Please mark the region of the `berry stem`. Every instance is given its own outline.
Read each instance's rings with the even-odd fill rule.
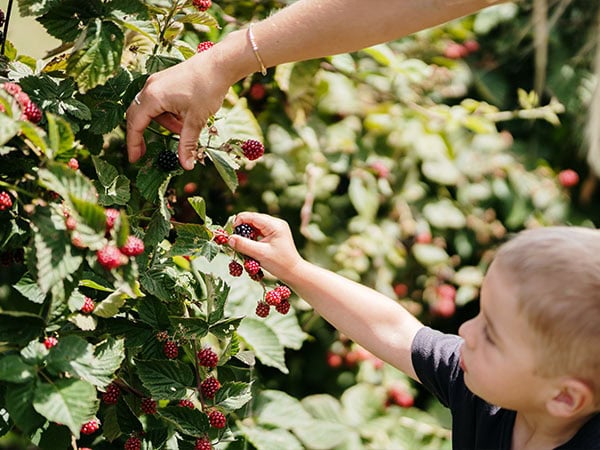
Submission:
[[[159,37],[151,55],[155,57],[160,47],[163,43],[166,31],[169,27],[175,13],[180,9],[179,2],[175,0],[172,7],[169,11],[166,17],[162,27],[160,31]]]
[[[13,190],[27,196],[31,198],[35,198],[37,196],[36,195],[17,186],[1,181],[0,182],[0,186],[4,187],[8,189]]]

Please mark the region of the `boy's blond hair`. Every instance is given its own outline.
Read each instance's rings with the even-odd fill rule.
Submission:
[[[586,228],[561,226],[531,229],[520,233],[514,238],[499,248],[495,260],[506,273],[509,280],[515,282],[519,312],[523,313],[533,332],[536,348],[540,350],[537,365],[541,376],[567,375],[576,377],[589,385],[594,393],[596,405],[600,405],[600,231]]]

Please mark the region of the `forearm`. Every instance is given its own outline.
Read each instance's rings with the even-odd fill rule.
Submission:
[[[287,284],[302,298],[312,305],[316,311],[341,332],[383,360],[402,370],[408,375],[415,378],[411,360],[411,346],[415,334],[422,327],[421,323],[397,302],[374,290],[302,260],[291,270],[286,271],[281,280]]]
[[[300,0],[254,26],[254,34],[264,63],[269,67],[288,62],[304,60],[358,50],[375,44],[389,41],[412,33],[474,12],[485,7],[502,1],[498,0]],[[235,66],[231,68],[231,74],[237,79],[258,70],[258,63],[254,57],[245,31],[231,33],[223,43],[223,60],[228,63],[234,62]],[[236,60],[231,60],[231,54],[236,54]]]

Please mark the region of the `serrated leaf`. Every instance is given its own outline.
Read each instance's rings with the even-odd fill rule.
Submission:
[[[229,189],[233,192],[237,189],[238,181],[236,170],[239,169],[239,165],[225,152],[211,149],[205,149],[206,153],[215,166],[219,174]]]
[[[21,133],[37,148],[46,155],[47,151],[46,135],[44,131],[33,124],[27,121],[22,121],[20,128]]]
[[[113,317],[118,313],[120,309],[125,303],[128,296],[119,290],[118,290],[108,295],[105,299],[97,303],[93,313],[98,317],[107,318]]]
[[[149,392],[152,398],[157,399],[178,400],[184,397],[187,389],[193,387],[195,382],[193,372],[188,364],[183,363],[179,361],[153,360],[137,361],[136,366],[138,370],[138,374],[144,386]]]
[[[152,215],[147,229],[144,238],[144,243],[146,248],[154,247],[165,238],[168,234],[171,228],[171,224],[168,219],[164,218],[159,210],[156,210]]]
[[[73,52],[69,59],[67,66],[67,73],[75,79],[81,92],[85,92],[97,86],[105,83],[119,68],[124,42],[124,36],[122,30],[113,22],[96,19],[89,23],[76,44]]]
[[[153,203],[157,203],[159,200],[159,192],[162,186],[166,186],[174,174],[171,172],[167,173],[149,164],[140,169],[136,178],[136,186],[145,199]]]
[[[221,320],[210,325],[209,331],[220,339],[226,340],[231,338],[236,332],[240,324],[244,317],[230,317],[225,319]]]
[[[106,214],[104,208],[103,208],[95,203],[80,199],[73,195],[72,194],[69,198],[74,210],[86,225],[96,232],[99,233],[103,233],[106,229]],[[79,229],[80,233],[81,229]]]
[[[53,114],[46,113],[47,124],[49,148],[53,150],[53,157],[57,156],[70,151],[75,144],[74,134],[68,122],[62,118]]]
[[[138,418],[132,410],[127,401],[119,402],[118,405],[106,407],[103,411],[103,416],[102,433],[108,440],[113,441],[123,434],[128,435],[143,432],[143,426]]]
[[[10,415],[11,420],[25,433],[29,433],[43,425],[45,421],[44,417],[38,414],[33,407],[34,392],[35,386],[34,381],[23,384],[12,385],[7,389],[5,397],[5,406]]]
[[[279,340],[284,347],[299,350],[308,336],[301,328],[295,315],[290,313],[285,315],[277,314],[270,314],[265,320],[278,337]]]
[[[188,408],[176,407],[168,407],[160,409],[159,414],[161,417],[169,422],[182,432],[195,437],[201,437],[205,435],[209,429],[210,426],[206,415],[198,410],[192,410]]]
[[[209,27],[219,28],[219,24],[215,18],[210,14],[206,12],[194,12],[196,13],[186,14],[179,18],[178,22],[183,23],[187,23],[201,25],[205,25]]]
[[[84,331],[92,331],[96,329],[97,325],[97,319],[93,316],[80,313],[75,313],[68,318],[68,320],[80,329]]]
[[[176,225],[177,238],[170,250],[170,255],[185,255],[194,254],[200,252],[211,238],[208,230],[204,225],[192,224]]]
[[[33,402],[33,406],[36,411],[50,421],[60,423],[67,426],[75,437],[79,437],[80,429],[83,423],[93,418],[98,407],[98,402],[96,396],[96,389],[90,384],[81,380],[67,379],[60,379],[51,384],[47,383],[39,384],[35,390]]]
[[[17,355],[8,355],[0,358],[0,380],[7,382],[18,383],[23,383],[33,379],[36,375],[36,373],[33,366],[24,362],[21,356]]]
[[[48,9],[58,2],[60,0],[20,0],[18,3],[20,15],[25,16],[38,16],[43,14],[48,11]]]
[[[69,199],[71,195],[81,200],[94,203],[96,199],[96,192],[90,180],[88,179],[78,171],[73,171],[64,164],[54,163],[48,163],[45,167],[39,170],[39,175],[40,183],[43,187],[56,192],[65,199]]]
[[[242,337],[255,352],[258,359],[264,364],[278,369],[285,374],[289,373],[285,363],[284,348],[277,337],[276,333],[263,321],[251,318],[245,318],[241,323],[237,331],[240,337]]]
[[[40,336],[45,326],[43,318],[37,315],[24,312],[16,312],[5,311],[0,313],[0,342],[10,342],[19,345],[23,345]]]
[[[207,218],[206,215],[206,202],[204,198],[197,196],[188,197],[187,201],[188,201],[194,210],[199,216],[203,223],[206,223]]]
[[[173,328],[179,330],[185,338],[190,339],[198,339],[204,337],[208,334],[208,325],[206,321],[200,318],[193,318],[173,317],[169,318]]]
[[[215,399],[215,404],[228,412],[234,411],[242,407],[252,399],[252,383],[236,382],[230,382],[224,384],[217,392]]]
[[[154,73],[168,68],[178,64],[182,62],[182,60],[178,58],[168,56],[160,55],[153,55],[148,58],[146,65],[146,69],[148,73]]]
[[[26,273],[13,287],[26,298],[33,303],[42,304],[46,298],[46,294],[41,290],[35,281],[34,281],[29,273]]]
[[[168,328],[170,324],[168,316],[168,311],[164,304],[158,299],[155,297],[149,296],[141,299],[138,309],[139,317],[140,321],[148,325],[157,330],[163,330]]]

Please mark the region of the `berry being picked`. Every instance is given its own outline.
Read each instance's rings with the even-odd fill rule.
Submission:
[[[124,445],[124,450],[141,450],[142,443],[141,441],[138,437],[132,436],[131,435],[126,441]]]
[[[89,421],[82,425],[80,431],[82,434],[89,435],[95,433],[99,428],[99,423],[96,419],[92,419],[94,420]]]
[[[213,1],[209,0],[193,0],[192,2],[194,6],[199,10],[197,11],[203,12],[207,10],[211,7]]]
[[[121,393],[119,386],[114,383],[112,383],[107,386],[106,391],[102,395],[102,401],[109,405],[113,405],[118,403],[118,400]]]
[[[191,401],[187,399],[186,399],[179,400],[178,405],[178,406],[183,407],[185,407],[191,409],[195,409],[194,403]]]
[[[23,115],[24,115],[26,119],[35,124],[39,123],[42,118],[42,113],[38,106],[33,102],[29,101],[26,105],[23,111]]]
[[[211,376],[202,381],[200,386],[201,390],[203,396],[210,399],[214,398],[216,392],[220,389],[221,385],[219,381],[215,377]]]
[[[120,267],[123,263],[124,256],[121,252],[116,246],[108,245],[97,251],[97,257],[99,264],[103,266],[105,269],[109,270]]]
[[[212,410],[208,415],[209,422],[211,427],[215,428],[220,429],[224,428],[226,425],[226,418],[224,414],[220,411],[216,410]]]
[[[229,272],[231,276],[238,277],[242,275],[243,271],[244,270],[242,265],[233,259],[229,264],[228,269],[229,267]]]
[[[246,258],[244,261],[244,267],[247,273],[252,276],[253,275],[257,274],[261,269],[260,264],[259,262],[252,258]]]
[[[229,237],[226,231],[222,229],[218,229],[214,234],[213,240],[219,245],[223,245],[227,243],[229,239]]]
[[[291,295],[291,291],[289,287],[285,285],[280,285],[275,288],[275,289],[279,294],[280,295],[282,300],[288,300]]]
[[[201,438],[196,439],[194,450],[212,450],[212,445],[209,439],[205,437]]]
[[[95,302],[91,298],[86,296],[84,302],[83,306],[81,307],[80,312],[84,314],[89,314],[94,311],[95,307]]]
[[[269,315],[270,310],[270,306],[266,303],[261,301],[262,302],[258,302],[255,312],[258,317],[265,318]]]
[[[246,223],[242,223],[234,228],[234,234],[239,235],[246,238],[254,240],[258,237],[258,231],[251,225]]]
[[[144,413],[148,415],[153,415],[157,413],[157,401],[151,398],[144,398],[141,403],[141,408]]]
[[[53,347],[58,344],[58,340],[56,337],[50,336],[46,338],[45,338],[43,342],[44,345],[46,349],[49,349]]]
[[[0,193],[0,211],[2,211],[11,208],[13,204],[12,200],[10,196],[7,191],[3,191],[1,192]]]
[[[163,352],[167,358],[172,359],[178,358],[179,350],[177,343],[171,340],[167,340],[163,346]]]
[[[79,167],[79,163],[77,159],[76,158],[72,158],[68,161],[67,166],[70,168],[74,170],[77,170]]]
[[[279,304],[275,306],[276,311],[283,315],[286,315],[289,311],[291,306],[288,300],[282,300]]]
[[[241,146],[243,154],[248,160],[252,161],[257,159],[264,155],[265,150],[264,146],[260,141],[250,139],[243,142]]]
[[[205,42],[200,42],[197,46],[197,53],[200,53],[207,50],[211,48],[215,45],[215,43],[211,41],[203,41]]]
[[[218,360],[218,356],[211,348],[207,347],[197,352],[198,363],[200,366],[209,367],[213,368],[217,366]]]
[[[128,256],[134,256],[132,257],[138,256],[143,253],[145,248],[143,240],[133,235],[129,235],[126,242],[119,250],[124,254]]]
[[[179,162],[177,154],[169,150],[164,149],[160,152],[157,159],[157,163],[160,169],[166,172],[173,171],[179,167]]]
[[[275,289],[270,291],[266,292],[265,297],[265,301],[268,305],[273,306],[279,305],[281,303],[282,299],[280,294],[277,289]]]
[[[112,208],[108,208],[105,210],[106,222],[106,230],[109,231],[113,228],[115,223],[117,219],[120,215],[120,211],[116,209]]]

